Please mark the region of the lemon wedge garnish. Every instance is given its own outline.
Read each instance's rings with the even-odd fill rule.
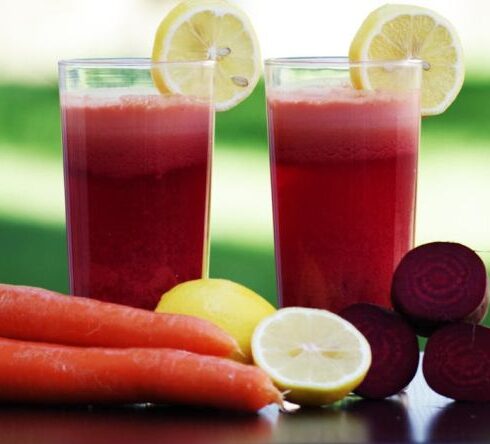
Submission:
[[[259,80],[261,68],[261,61],[258,41],[250,21],[246,15],[235,6],[223,0],[189,0],[181,3],[171,10],[159,25],[155,38],[152,56],[153,62],[164,61],[176,62],[191,61],[212,60],[216,62],[214,77],[214,104],[217,111],[226,110],[236,105],[250,95]],[[169,92],[183,94],[194,94],[200,79],[200,71],[168,66],[152,70],[154,82],[161,92]]]
[[[423,60],[423,72],[421,98],[422,115],[435,115],[444,112],[457,96],[462,86],[464,78],[464,66],[462,46],[454,26],[438,13],[426,8],[408,5],[387,4],[370,13],[361,26],[351,44],[349,58],[353,61],[417,59]],[[389,80],[389,76],[384,68],[365,68],[352,70],[352,79],[355,87],[362,89],[382,89]]]
[[[265,371],[279,388],[288,391],[285,398],[302,405],[320,405],[332,403],[343,398],[353,390],[363,381],[371,363],[371,349],[365,337],[351,324],[340,317],[326,310],[296,307],[292,307],[279,310],[259,323],[252,338],[252,351],[255,363]]]

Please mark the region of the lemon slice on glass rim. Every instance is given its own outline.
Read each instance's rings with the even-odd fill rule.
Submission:
[[[364,380],[371,363],[371,349],[365,337],[351,324],[337,315],[325,310],[299,307],[291,307],[281,309],[261,321],[256,328],[252,340],[252,351],[255,363],[265,371],[279,388],[286,391],[286,399],[302,405],[320,405],[329,404],[344,398]]]
[[[224,0],[188,0],[179,4],[167,14],[160,24],[156,33],[152,56],[153,62],[173,62],[212,60],[216,61],[214,77],[214,103],[216,111],[223,111],[233,107],[250,95],[259,80],[261,69],[261,61],[259,45],[255,32],[248,17],[240,9]],[[162,93],[192,94],[200,80],[197,70],[194,78],[191,70],[183,70],[170,65],[156,67],[152,72],[154,83]]]
[[[418,59],[423,61],[423,68],[421,92],[421,100],[422,116],[435,115],[444,112],[455,99],[461,89],[464,79],[464,66],[462,46],[454,26],[446,19],[439,14],[427,8],[409,5],[387,4],[371,12],[360,27],[350,46],[349,57],[351,61],[370,61]],[[351,70],[351,75],[354,86],[360,89],[372,89],[383,88],[387,80],[383,67],[371,68],[367,66]]]

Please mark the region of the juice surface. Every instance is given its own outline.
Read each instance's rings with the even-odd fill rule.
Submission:
[[[65,182],[71,291],[76,294],[153,310],[163,293],[179,282],[202,277],[207,271],[207,238],[209,177],[211,157],[210,111],[209,106],[179,99],[156,96],[135,95],[112,98],[62,97],[63,126],[65,149]]]
[[[413,246],[413,235],[419,124],[418,94],[414,93],[395,94],[355,91],[347,87],[334,89],[328,92],[294,92],[269,94],[268,107],[271,155],[271,173],[274,215],[276,261],[280,302],[282,306],[303,306],[329,309],[336,312],[353,303],[361,301],[390,306],[391,276],[401,257]]]

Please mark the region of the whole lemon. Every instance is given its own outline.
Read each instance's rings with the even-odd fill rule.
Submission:
[[[163,295],[155,311],[162,313],[175,313],[189,315],[208,320],[221,328],[237,340],[243,355],[231,356],[236,360],[248,363],[253,362],[251,350],[251,339],[255,328],[262,319],[277,311],[268,301],[247,287],[231,281],[222,279],[199,279],[182,283],[174,287]]]

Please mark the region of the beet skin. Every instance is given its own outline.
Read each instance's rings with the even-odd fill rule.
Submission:
[[[490,401],[490,329],[486,327],[468,323],[456,323],[441,328],[430,337],[427,343],[423,360],[423,373],[428,384],[433,390],[442,395],[460,401]]]
[[[355,326],[366,338],[370,344],[372,355],[372,364],[363,382],[354,392],[362,397],[374,399],[382,399],[398,393],[408,385],[415,375],[418,366],[419,352],[417,337],[413,329],[398,313],[373,304],[363,303],[357,303],[346,308],[340,312],[341,316]]]
[[[428,336],[438,328],[448,323],[464,321],[478,323],[485,317],[488,307],[487,276],[484,263],[474,251],[461,244],[448,242],[434,242],[419,246],[408,252],[403,258],[395,271],[392,283],[391,294],[393,307],[409,321],[420,335]]]

